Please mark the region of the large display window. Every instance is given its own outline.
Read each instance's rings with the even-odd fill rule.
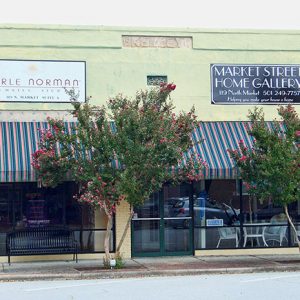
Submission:
[[[249,248],[286,247],[290,247],[295,246],[295,237],[288,223],[282,207],[278,206],[270,199],[261,203],[259,200],[249,195],[246,188],[240,180],[204,180],[194,184],[193,194],[194,202],[193,206],[194,216],[194,243],[195,249]],[[292,217],[300,234],[300,201],[289,206],[289,210]]]
[[[77,191],[77,185],[73,182],[66,182],[54,188],[39,188],[36,182],[30,183],[18,183],[0,184],[0,255],[6,255],[6,233],[16,230],[30,228],[53,227],[62,227],[67,228],[73,231],[82,253],[100,252],[104,252],[103,243],[106,227],[105,214],[99,210],[96,213],[93,208],[86,204],[81,204],[72,197]],[[112,237],[111,250],[114,250],[114,229],[112,229]]]
[[[186,184],[179,186],[166,186],[159,192],[152,195],[141,207],[135,208],[132,224],[132,238],[133,256],[164,255],[171,255],[166,250],[171,245],[173,251],[172,255],[179,254],[179,247],[187,247],[185,252],[181,251],[181,255],[190,255],[190,244],[194,250],[209,249],[234,249],[284,247],[296,247],[295,236],[288,223],[282,207],[274,204],[271,199],[262,203],[257,199],[250,196],[241,180],[227,179],[217,179],[215,180],[203,180],[190,185]],[[290,205],[289,210],[300,236],[300,201]]]

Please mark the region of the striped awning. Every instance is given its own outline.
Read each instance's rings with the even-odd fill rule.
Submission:
[[[192,134],[194,145],[192,152],[199,155],[206,162],[206,166],[203,171],[204,179],[235,179],[238,175],[238,171],[227,150],[230,149],[238,149],[238,144],[240,140],[244,141],[246,147],[252,148],[253,138],[248,134],[249,122],[235,121],[222,121],[218,122],[200,122],[198,128],[195,129]]]
[[[50,126],[48,122],[0,122],[0,182],[20,182],[37,181],[37,175],[32,166],[32,155],[39,147],[40,131],[50,129]],[[64,124],[66,133],[71,132],[75,124],[74,122],[65,122]],[[119,167],[119,162],[113,160],[112,164],[117,168]],[[113,124],[111,124],[112,129],[113,131]]]
[[[232,179],[237,178],[237,171],[234,164],[229,155],[227,149],[237,149],[239,140],[244,140],[246,147],[252,147],[252,138],[247,132],[249,122],[234,121],[230,122],[225,121],[219,122],[200,122],[198,128],[195,129],[192,134],[194,145],[191,151],[198,155],[206,162],[207,166],[203,171],[205,179]],[[48,122],[0,122],[0,182],[15,182],[36,181],[36,175],[31,165],[32,161],[32,155],[38,148],[38,144],[40,136],[40,129],[50,129]],[[65,122],[66,131],[70,131],[72,126],[72,122]]]
[[[31,165],[32,161],[32,154],[37,150],[40,137],[40,129],[50,129],[48,122],[0,122],[0,182],[18,182],[35,181],[37,180],[36,175]],[[66,131],[71,130],[71,122],[65,122]]]

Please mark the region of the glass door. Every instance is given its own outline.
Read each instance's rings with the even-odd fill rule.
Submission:
[[[132,252],[133,256],[150,256],[161,255],[161,246],[160,230],[161,226],[160,209],[160,203],[161,193],[154,193],[149,199],[145,201],[143,205],[134,209],[134,214],[132,222]]]
[[[193,234],[191,200],[191,185],[182,185],[180,186],[165,186],[162,191],[153,194],[141,207],[135,208],[132,223],[132,256],[153,256],[176,255],[191,255],[193,252],[193,242],[192,238]]]
[[[191,186],[186,184],[179,186],[168,186],[164,187],[163,192],[163,250],[165,255],[177,255],[192,254],[192,231],[193,227],[192,220],[192,216],[191,211],[193,213],[191,197]]]

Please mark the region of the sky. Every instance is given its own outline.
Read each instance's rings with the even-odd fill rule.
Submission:
[[[233,28],[248,29],[300,29],[300,0],[204,0],[147,0],[65,0],[0,0],[0,24],[41,24],[82,25],[127,26],[158,27],[203,28],[235,29]]]

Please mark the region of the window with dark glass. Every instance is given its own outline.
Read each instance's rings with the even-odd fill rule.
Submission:
[[[194,243],[196,249],[211,248],[227,248],[238,247],[239,241],[239,235],[238,237],[240,210],[239,197],[236,191],[236,180],[206,180],[194,184]]]
[[[295,238],[294,234],[290,229],[282,207],[273,202],[271,198],[267,201],[262,201],[248,194],[246,187],[242,184],[242,193],[239,192],[240,186],[240,180],[219,180],[204,180],[194,184],[194,241],[195,249],[247,248],[256,248],[279,247],[295,246]],[[299,221],[300,201],[290,204],[289,209],[300,236],[300,225]]]
[[[103,244],[106,227],[105,218],[105,214],[99,210],[95,212],[94,208],[86,204],[81,204],[73,197],[77,192],[77,185],[73,182],[66,182],[54,188],[38,188],[37,183],[34,182],[30,183],[18,183],[0,184],[0,255],[5,255],[6,249],[6,233],[15,230],[19,230],[29,228],[54,227],[65,227],[73,231],[76,239],[79,243],[81,252],[103,252]],[[114,235],[112,230],[112,237],[111,249],[113,249],[114,242],[113,241]]]

